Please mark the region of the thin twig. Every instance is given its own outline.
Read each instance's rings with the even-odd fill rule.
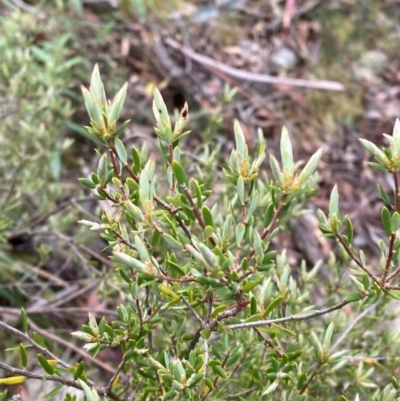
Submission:
[[[207,370],[209,359],[209,351],[208,342],[205,338],[204,340],[204,370],[203,368],[204,377],[206,377]]]
[[[333,346],[331,347],[330,352],[333,353],[333,352],[347,336],[357,323],[361,320],[372,311],[376,308],[376,304],[372,305],[366,309],[351,323],[337,340]]]
[[[76,346],[69,341],[64,340],[60,337],[37,326],[33,321],[29,320],[29,325],[37,332],[42,336],[47,338],[54,342],[58,343],[68,349],[72,350],[83,358],[89,361],[100,368],[110,373],[114,373],[114,368],[108,364],[103,363],[98,359],[95,358],[85,351],[80,347]]]
[[[31,338],[29,335],[22,332],[15,328],[10,326],[4,322],[0,321],[0,328],[2,328],[8,332],[23,339],[28,342],[32,345],[38,350],[49,357],[51,359],[57,360],[60,365],[68,369],[69,365],[63,361],[47,349],[48,348],[43,347]]]
[[[274,319],[257,321],[253,322],[247,322],[229,325],[227,326],[233,330],[238,329],[255,327],[262,326],[269,326],[267,325],[282,323],[294,321],[299,321],[306,320],[329,313],[342,308],[351,302],[347,301],[343,301],[340,303],[325,309],[317,311],[302,315],[295,315]]]
[[[32,379],[51,381],[58,382],[68,387],[72,387],[83,391],[82,386],[78,382],[73,380],[69,380],[59,376],[51,375],[46,375],[34,373],[23,369],[19,369],[6,364],[0,361],[0,368],[13,374],[23,376]],[[97,392],[102,395],[106,395],[115,401],[122,401],[122,399],[110,390],[106,388],[102,387],[96,387]]]
[[[321,362],[319,362],[316,368],[307,381],[301,389],[300,392],[300,394],[303,394],[309,385],[315,377],[317,375],[318,371],[321,367],[324,364]]]
[[[120,373],[124,367],[126,361],[124,356],[122,359],[114,373],[110,379],[106,387],[110,392],[112,387],[114,383]]]
[[[51,314],[55,314],[63,316],[64,314],[79,315],[86,315],[89,313],[96,315],[113,317],[114,318],[118,317],[117,311],[106,309],[89,308],[79,307],[68,307],[62,308],[50,306],[44,307],[31,308],[25,309],[28,315],[40,314],[44,314],[48,313]],[[11,315],[20,316],[21,310],[17,308],[5,307],[0,307],[0,314],[7,314]]]
[[[240,392],[238,393],[227,396],[226,400],[231,400],[233,399],[242,397],[248,395],[254,391],[258,389],[258,388],[259,387],[255,386],[251,388]]]
[[[205,223],[202,215],[200,211],[194,202],[193,198],[190,193],[189,190],[186,185],[181,186],[190,205],[192,210],[195,215],[197,219],[199,224],[203,230],[207,227]],[[217,242],[215,235],[214,234],[208,238],[210,239],[210,240],[213,246],[216,246]]]
[[[339,82],[322,80],[316,81],[311,81],[303,79],[287,78],[276,77],[270,75],[253,73],[251,72],[238,69],[217,61],[209,57],[197,53],[191,49],[183,46],[178,42],[171,38],[166,38],[165,43],[169,46],[179,51],[183,54],[198,62],[204,66],[209,68],[218,70],[237,78],[249,81],[271,84],[283,85],[301,87],[312,89],[328,90],[335,91],[344,91],[345,89],[344,85]]]
[[[262,339],[267,345],[277,352],[278,356],[281,357],[283,355],[281,351],[275,347],[272,341],[266,337],[255,327],[253,327],[253,329]]]
[[[384,286],[389,280],[388,277],[389,272],[392,262],[394,251],[394,246],[396,238],[396,233],[392,233],[390,237],[389,248],[386,263],[384,272],[382,276],[382,282]],[[395,204],[394,206],[395,212],[398,212],[399,206],[399,199],[400,195],[399,190],[399,183],[398,176],[396,172],[395,172],[393,173],[392,174],[393,178],[395,187]],[[391,275],[391,279],[394,277],[397,273],[393,275]],[[394,271],[397,272],[398,268]]]
[[[204,322],[200,315],[197,312],[190,304],[185,298],[186,297],[181,296],[181,300],[188,308],[192,313],[194,317],[198,320],[200,324],[203,324]]]
[[[351,258],[368,276],[375,282],[380,286],[380,281],[378,277],[377,277],[373,274],[365,267],[361,261],[355,254],[351,248],[349,247],[340,234],[336,234],[336,236],[341,245],[344,247],[347,253]]]

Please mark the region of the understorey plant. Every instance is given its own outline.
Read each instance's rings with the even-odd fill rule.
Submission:
[[[89,401],[104,399],[121,400],[304,400],[308,399],[347,400],[397,400],[400,396],[394,352],[400,344],[400,334],[379,328],[379,324],[390,318],[386,303],[399,295],[400,243],[396,236],[400,223],[397,173],[400,167],[400,123],[396,123],[393,136],[387,136],[391,147],[382,150],[366,140],[361,141],[377,160],[372,166],[392,173],[396,191],[394,198],[379,188],[386,205],[382,210],[382,221],[388,239],[378,242],[382,253],[379,266],[353,246],[353,224],[348,216],[341,216],[337,187],[332,190],[328,215],[318,211],[321,233],[338,243],[340,252],[314,266],[290,266],[286,252],[276,254],[273,245],[290,219],[304,212],[304,203],[315,193],[316,171],[323,152],[319,149],[305,164],[294,161],[290,133],[283,127],[280,140],[280,157],[269,154],[270,176],[265,172],[266,145],[261,137],[256,157],[250,156],[240,124],[234,123],[235,147],[221,169],[213,164],[215,155],[206,145],[203,149],[203,163],[193,161],[182,145],[182,139],[191,133],[185,129],[190,114],[186,104],[173,123],[159,91],[155,89],[153,104],[159,155],[147,157],[138,147],[126,148],[122,134],[129,121],[117,125],[127,92],[125,84],[112,101],[108,100],[96,65],[89,89],[81,88],[90,119],[89,133],[99,144],[98,169],[80,181],[102,205],[102,222],[82,221],[105,240],[116,268],[104,277],[104,285],[116,290],[122,302],[116,306],[117,319],[96,318],[90,314],[87,325],[71,334],[83,343],[83,348],[96,357],[106,349],[118,349],[121,356],[113,374],[101,382],[85,362],[69,364],[53,355],[37,333],[30,335],[26,312],[22,312],[23,333],[0,321],[0,327],[23,338],[19,350],[21,367],[12,367],[0,362],[0,368],[13,374],[0,382],[7,385],[29,378],[41,379],[28,370],[27,343],[39,350],[37,358],[43,370],[43,378],[61,383],[49,397],[65,386],[81,389]],[[322,267],[329,269],[331,280],[323,281],[318,273]]]

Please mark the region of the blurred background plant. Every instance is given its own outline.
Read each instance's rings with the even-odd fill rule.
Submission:
[[[0,156],[1,193],[0,198],[0,272],[0,312],[18,327],[20,306],[37,311],[29,316],[36,329],[59,345],[65,357],[75,361],[83,357],[69,336],[86,318],[88,310],[103,309],[109,313],[120,300],[119,291],[104,280],[113,265],[101,251],[107,245],[91,232],[75,224],[78,219],[100,219],[101,212],[97,202],[79,184],[77,177],[88,177],[98,164],[93,149],[98,146],[83,127],[88,124],[78,86],[86,82],[93,64],[99,63],[107,93],[115,93],[125,81],[129,81],[129,92],[122,118],[132,120],[122,138],[126,146],[137,145],[144,160],[157,153],[151,104],[154,87],[160,88],[168,108],[176,118],[185,101],[189,103],[191,135],[182,141],[181,154],[193,162],[187,165],[189,175],[196,174],[204,183],[222,191],[218,181],[223,173],[213,166],[225,163],[233,146],[232,121],[239,118],[250,151],[260,144],[259,138],[268,138],[268,153],[277,154],[282,124],[290,129],[296,158],[307,160],[319,146],[325,149],[317,182],[319,191],[308,201],[309,215],[296,210],[270,245],[279,253],[284,250],[295,275],[302,262],[310,270],[321,258],[324,262],[321,272],[328,293],[338,291],[348,259],[342,251],[320,237],[315,210],[320,207],[327,214],[331,188],[338,183],[343,213],[351,216],[354,226],[354,242],[379,263],[382,251],[376,239],[385,237],[380,214],[382,203],[376,189],[377,179],[388,194],[393,188],[390,173],[372,171],[364,162],[367,157],[357,140],[361,135],[379,145],[385,144],[380,133],[391,131],[395,117],[400,116],[398,38],[397,22],[399,10],[394,1],[349,1],[280,0],[266,4],[258,0],[207,2],[200,1],[76,0],[37,1],[4,0],[0,6],[1,14],[0,116],[2,122]],[[347,315],[338,314],[336,327],[350,327],[362,314],[362,326],[342,342],[343,348],[363,350],[374,359],[349,356],[349,363],[362,371],[353,374],[351,383],[368,382],[363,372],[366,366],[376,367],[369,374],[388,382],[389,375],[396,374],[396,358],[389,355],[398,342],[390,324],[379,325],[378,337],[373,322],[392,321],[396,313],[386,306],[386,298],[367,314],[349,309]],[[340,80],[346,91],[312,90],[306,85],[311,80]],[[105,362],[120,357],[112,353],[96,360],[102,374],[114,370]],[[305,87],[288,85],[286,77],[306,79]],[[274,84],[254,80],[257,74],[278,78]],[[368,394],[368,390],[346,383],[353,393]],[[220,69],[221,64],[246,72],[239,78],[231,70]],[[0,341],[6,345],[10,337],[0,330]],[[320,335],[325,329],[316,325],[315,330]],[[5,354],[9,362],[14,358],[10,352]]]

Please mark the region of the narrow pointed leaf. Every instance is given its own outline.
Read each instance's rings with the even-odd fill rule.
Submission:
[[[294,164],[293,161],[293,153],[292,146],[287,128],[284,126],[282,129],[281,136],[280,147],[282,162],[284,168],[287,172],[291,171]]]
[[[125,146],[122,141],[118,138],[115,138],[114,143],[115,149],[118,157],[123,164],[126,164],[127,162],[127,152]]]

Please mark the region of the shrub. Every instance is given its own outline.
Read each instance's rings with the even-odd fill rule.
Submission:
[[[315,191],[315,173],[323,150],[318,150],[304,166],[293,160],[291,140],[286,129],[282,130],[280,146],[281,163],[270,154],[271,178],[262,168],[267,146],[261,138],[257,157],[250,156],[239,122],[234,124],[235,146],[221,171],[215,164],[215,154],[205,147],[202,162],[195,163],[181,151],[180,141],[189,133],[185,128],[188,118],[187,104],[173,125],[159,90],[154,91],[153,111],[157,124],[155,129],[160,153],[145,160],[141,151],[134,146],[128,152],[120,135],[128,122],[117,125],[127,92],[126,83],[111,101],[107,101],[97,65],[89,89],[81,88],[90,120],[89,133],[107,149],[99,157],[97,171],[80,181],[102,204],[102,222],[80,221],[95,231],[107,242],[116,268],[103,280],[117,290],[124,302],[116,307],[116,320],[97,319],[90,313],[88,324],[71,335],[85,343],[83,347],[95,357],[108,348],[119,348],[122,354],[121,361],[105,383],[100,383],[83,362],[70,365],[50,352],[38,334],[30,336],[26,312],[22,310],[22,332],[0,321],[0,327],[23,339],[19,349],[21,367],[12,367],[0,361],[0,368],[14,375],[0,382],[7,385],[30,378],[53,380],[61,383],[51,396],[64,386],[82,389],[89,401],[96,401],[103,397],[114,400],[245,400],[361,399],[388,400],[400,399],[394,352],[400,344],[399,333],[378,327],[391,317],[387,305],[390,299],[399,298],[400,246],[396,233],[400,226],[398,179],[400,164],[400,123],[396,122],[392,137],[386,135],[390,146],[382,150],[364,139],[362,143],[377,160],[371,164],[392,174],[396,190],[394,200],[379,187],[383,199],[387,204],[382,210],[382,220],[388,239],[378,241],[382,256],[378,267],[353,245],[353,227],[350,217],[340,215],[338,188],[332,190],[328,215],[318,211],[321,232],[339,244],[339,253],[327,262],[332,281],[323,282],[319,275],[323,261],[308,270],[305,264],[290,267],[285,252],[277,255],[270,243],[287,225],[289,218],[305,212],[303,204]],[[33,345],[39,353],[36,358],[43,369],[43,376],[24,369],[28,366],[27,345]]]

